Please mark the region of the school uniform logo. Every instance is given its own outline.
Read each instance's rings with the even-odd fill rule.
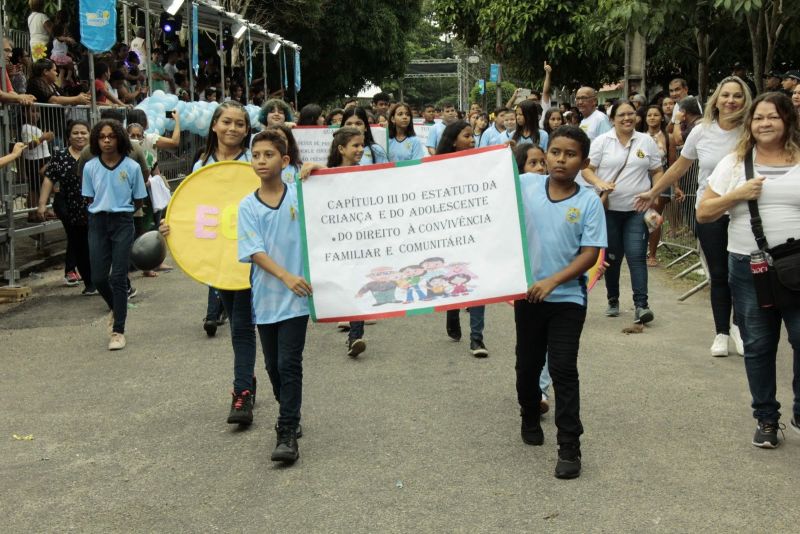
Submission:
[[[127,171],[123,170],[119,173],[119,178],[120,182],[127,182],[128,178],[128,174]]]
[[[573,224],[580,222],[580,215],[581,213],[579,209],[575,207],[567,209],[566,216],[566,221]]]
[[[638,149],[636,154],[638,158],[643,159],[645,158],[645,153],[640,149]]]

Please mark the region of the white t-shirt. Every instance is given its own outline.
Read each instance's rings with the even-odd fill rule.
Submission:
[[[800,165],[795,166],[784,175],[770,176],[769,170],[755,164],[754,175],[766,178],[758,201],[759,214],[762,219],[764,231],[769,245],[773,247],[782,244],[791,238],[800,238]],[[758,249],[750,224],[750,214],[747,201],[742,201],[730,209],[730,223],[728,229],[728,251],[737,254],[747,255]],[[735,152],[723,157],[707,181],[711,190],[721,196],[734,190],[746,181],[743,161],[739,161]]]
[[[579,127],[585,132],[591,141],[612,129],[611,123],[608,117],[603,113],[596,109],[595,111],[587,117],[582,120]]]
[[[68,53],[68,45],[64,42],[57,39],[53,39],[52,46],[52,57],[62,56],[66,56]]]
[[[175,64],[167,63],[164,66],[164,70],[169,77],[174,81],[175,74],[178,72],[178,68]]]
[[[49,18],[44,13],[38,12],[32,12],[28,18],[28,24],[31,48],[37,43],[47,44],[50,39],[50,35],[45,27],[45,23],[49,21]]]
[[[722,158],[734,150],[742,131],[741,127],[730,130],[723,130],[716,121],[709,124],[701,122],[693,128],[684,144],[680,155],[690,160],[699,160],[698,177],[698,186],[695,207],[698,207],[708,182],[708,178]]]
[[[32,149],[29,149],[23,152],[24,159],[29,160],[38,160],[50,157],[49,145],[47,141],[42,141],[37,146]],[[21,137],[23,142],[27,144],[35,140],[39,140],[43,134],[42,130],[36,126],[29,124],[24,124],[21,128]]]
[[[650,171],[662,170],[661,153],[656,143],[648,134],[634,131],[633,135],[627,145],[622,145],[617,136],[616,131],[612,129],[592,142],[589,156],[591,165],[595,167],[597,176],[606,181],[610,181],[622,169],[615,181],[616,187],[608,196],[608,209],[612,211],[634,211],[634,197],[638,194],[645,192],[651,188]]]

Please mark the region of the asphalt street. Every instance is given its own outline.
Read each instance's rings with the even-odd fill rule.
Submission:
[[[298,463],[286,469],[270,462],[277,406],[270,394],[261,358],[257,367],[260,385],[254,425],[245,431],[226,425],[232,377],[232,353],[227,325],[209,340],[201,327],[207,290],[177,271],[152,279],[132,278],[139,291],[128,316],[127,349],[113,353],[106,350],[105,307],[100,297],[80,297],[80,289],[60,287],[58,270],[47,272],[28,301],[16,306],[0,305],[0,529],[4,532],[552,532],[790,532],[797,528],[797,482],[800,475],[800,435],[787,428],[781,448],[761,451],[750,444],[754,427],[742,357],[713,358],[708,354],[714,332],[707,292],[677,303],[681,291],[663,272],[651,270],[651,304],[657,320],[640,335],[621,333],[632,321],[630,298],[623,299],[623,316],[612,320],[602,315],[605,303],[602,281],[592,296],[579,359],[582,386],[583,474],[577,481],[553,478],[556,450],[552,412],[544,417],[545,446],[533,447],[521,443],[515,389],[513,308],[499,303],[487,309],[485,339],[491,357],[479,361],[468,354],[468,341],[452,342],[445,336],[443,314],[387,320],[366,328],[367,351],[355,361],[346,356],[345,337],[331,324],[310,324],[304,358],[303,436]],[[791,414],[791,353],[784,336],[780,347],[778,392],[787,425]]]

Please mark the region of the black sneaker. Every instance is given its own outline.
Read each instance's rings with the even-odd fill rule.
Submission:
[[[204,319],[203,327],[208,337],[214,337],[216,333],[218,324],[216,320],[210,319]]]
[[[645,307],[643,308],[637,307],[635,310],[634,323],[639,324],[646,324],[654,320],[654,313],[650,309]]]
[[[580,476],[581,468],[581,456],[579,444],[575,443],[562,443],[559,448],[557,464],[555,470],[555,477],[561,479],[572,479]]]
[[[128,300],[133,299],[138,293],[137,289],[135,288],[136,287],[130,286],[127,292],[127,296]]]
[[[302,426],[299,422],[295,433],[296,439],[299,439],[303,437],[303,433]],[[278,429],[278,424],[276,423],[274,429],[277,433]]]
[[[271,455],[271,460],[289,464],[293,464],[299,457],[299,453],[297,441],[296,429],[289,427],[278,427],[276,431],[277,437],[276,446]]]
[[[255,406],[257,395],[257,379],[255,375],[252,378],[252,390],[251,388],[252,403],[253,407]]]
[[[362,339],[354,339],[348,338],[348,356],[355,358],[366,350],[366,342]]]
[[[608,305],[605,314],[608,317],[617,317],[620,315],[619,300],[617,299],[608,299]]]
[[[754,446],[762,448],[774,449],[778,447],[779,445],[778,431],[781,430],[780,425],[776,422],[759,421],[752,442]]]
[[[544,440],[544,436],[540,421],[540,413],[529,414],[522,410],[521,415],[521,433],[522,441],[528,445],[539,446],[543,445]]]
[[[446,327],[446,331],[448,336],[454,341],[460,341],[462,334],[461,330],[459,314],[458,310],[453,311],[447,311]]]
[[[250,425],[253,420],[253,398],[249,390],[245,390],[239,394],[232,393],[232,400],[230,412],[227,421],[229,424]]]
[[[95,288],[91,287],[87,287],[82,290],[81,294],[84,296],[94,296],[98,294],[98,292]]]
[[[471,340],[470,345],[470,351],[474,357],[479,358],[487,358],[489,354],[482,340]]]

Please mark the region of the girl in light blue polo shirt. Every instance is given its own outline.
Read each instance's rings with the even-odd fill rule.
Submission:
[[[388,157],[391,162],[417,160],[421,159],[428,154],[422,142],[415,134],[410,107],[406,103],[401,103],[396,105],[389,111],[389,132]]]
[[[363,155],[359,163],[361,165],[366,165],[389,162],[386,152],[381,145],[377,144],[374,139],[371,131],[368,118],[365,110],[360,107],[352,107],[344,111],[342,122],[342,126],[349,126],[354,127],[360,130],[364,137],[364,148]]]
[[[135,232],[133,218],[134,211],[142,206],[142,201],[147,195],[142,171],[138,164],[127,156],[132,147],[126,131],[118,121],[105,119],[98,122],[90,132],[90,151],[94,158],[84,166],[82,176],[82,195],[91,201],[89,208],[88,236],[92,282],[111,310],[109,321],[109,350],[120,350],[126,346],[124,331],[127,312],[128,290],[127,276],[130,252]]]

